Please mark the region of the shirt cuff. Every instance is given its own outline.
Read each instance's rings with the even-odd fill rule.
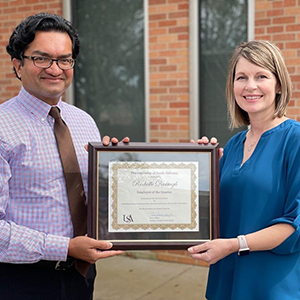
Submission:
[[[68,252],[69,242],[70,238],[69,237],[65,237],[54,235],[48,234],[46,238],[45,249],[43,260],[58,261],[66,261]]]

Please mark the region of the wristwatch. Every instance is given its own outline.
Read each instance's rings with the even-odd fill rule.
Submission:
[[[246,235],[241,235],[237,236],[239,242],[239,246],[238,255],[241,256],[248,255],[250,251],[250,247],[249,249],[245,236]]]

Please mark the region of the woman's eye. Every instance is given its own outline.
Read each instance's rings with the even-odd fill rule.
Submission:
[[[258,77],[259,79],[263,79],[267,78],[267,76],[262,74],[263,75],[259,75]]]

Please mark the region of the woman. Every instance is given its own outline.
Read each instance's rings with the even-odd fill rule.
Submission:
[[[271,300],[300,299],[300,226],[300,124],[284,116],[291,96],[291,84],[289,75],[280,50],[268,41],[252,41],[242,44],[234,51],[229,68],[226,91],[232,129],[249,124],[248,130],[239,133],[231,138],[224,149],[224,154],[220,161],[220,218],[221,238],[189,248],[192,257],[206,261],[211,265],[209,275],[206,297],[210,300]]]

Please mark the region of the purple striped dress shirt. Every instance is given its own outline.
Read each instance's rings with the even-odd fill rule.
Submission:
[[[73,232],[64,177],[53,129],[54,119],[48,115],[51,106],[27,93],[23,87],[18,96],[7,101],[0,105],[0,261],[15,263],[32,263],[42,260],[66,260],[69,240],[73,236]],[[57,106],[60,108],[62,117],[70,129],[82,174],[85,191],[87,191],[88,161],[88,154],[84,147],[89,141],[100,141],[100,135],[94,120],[85,112],[60,100]]]

